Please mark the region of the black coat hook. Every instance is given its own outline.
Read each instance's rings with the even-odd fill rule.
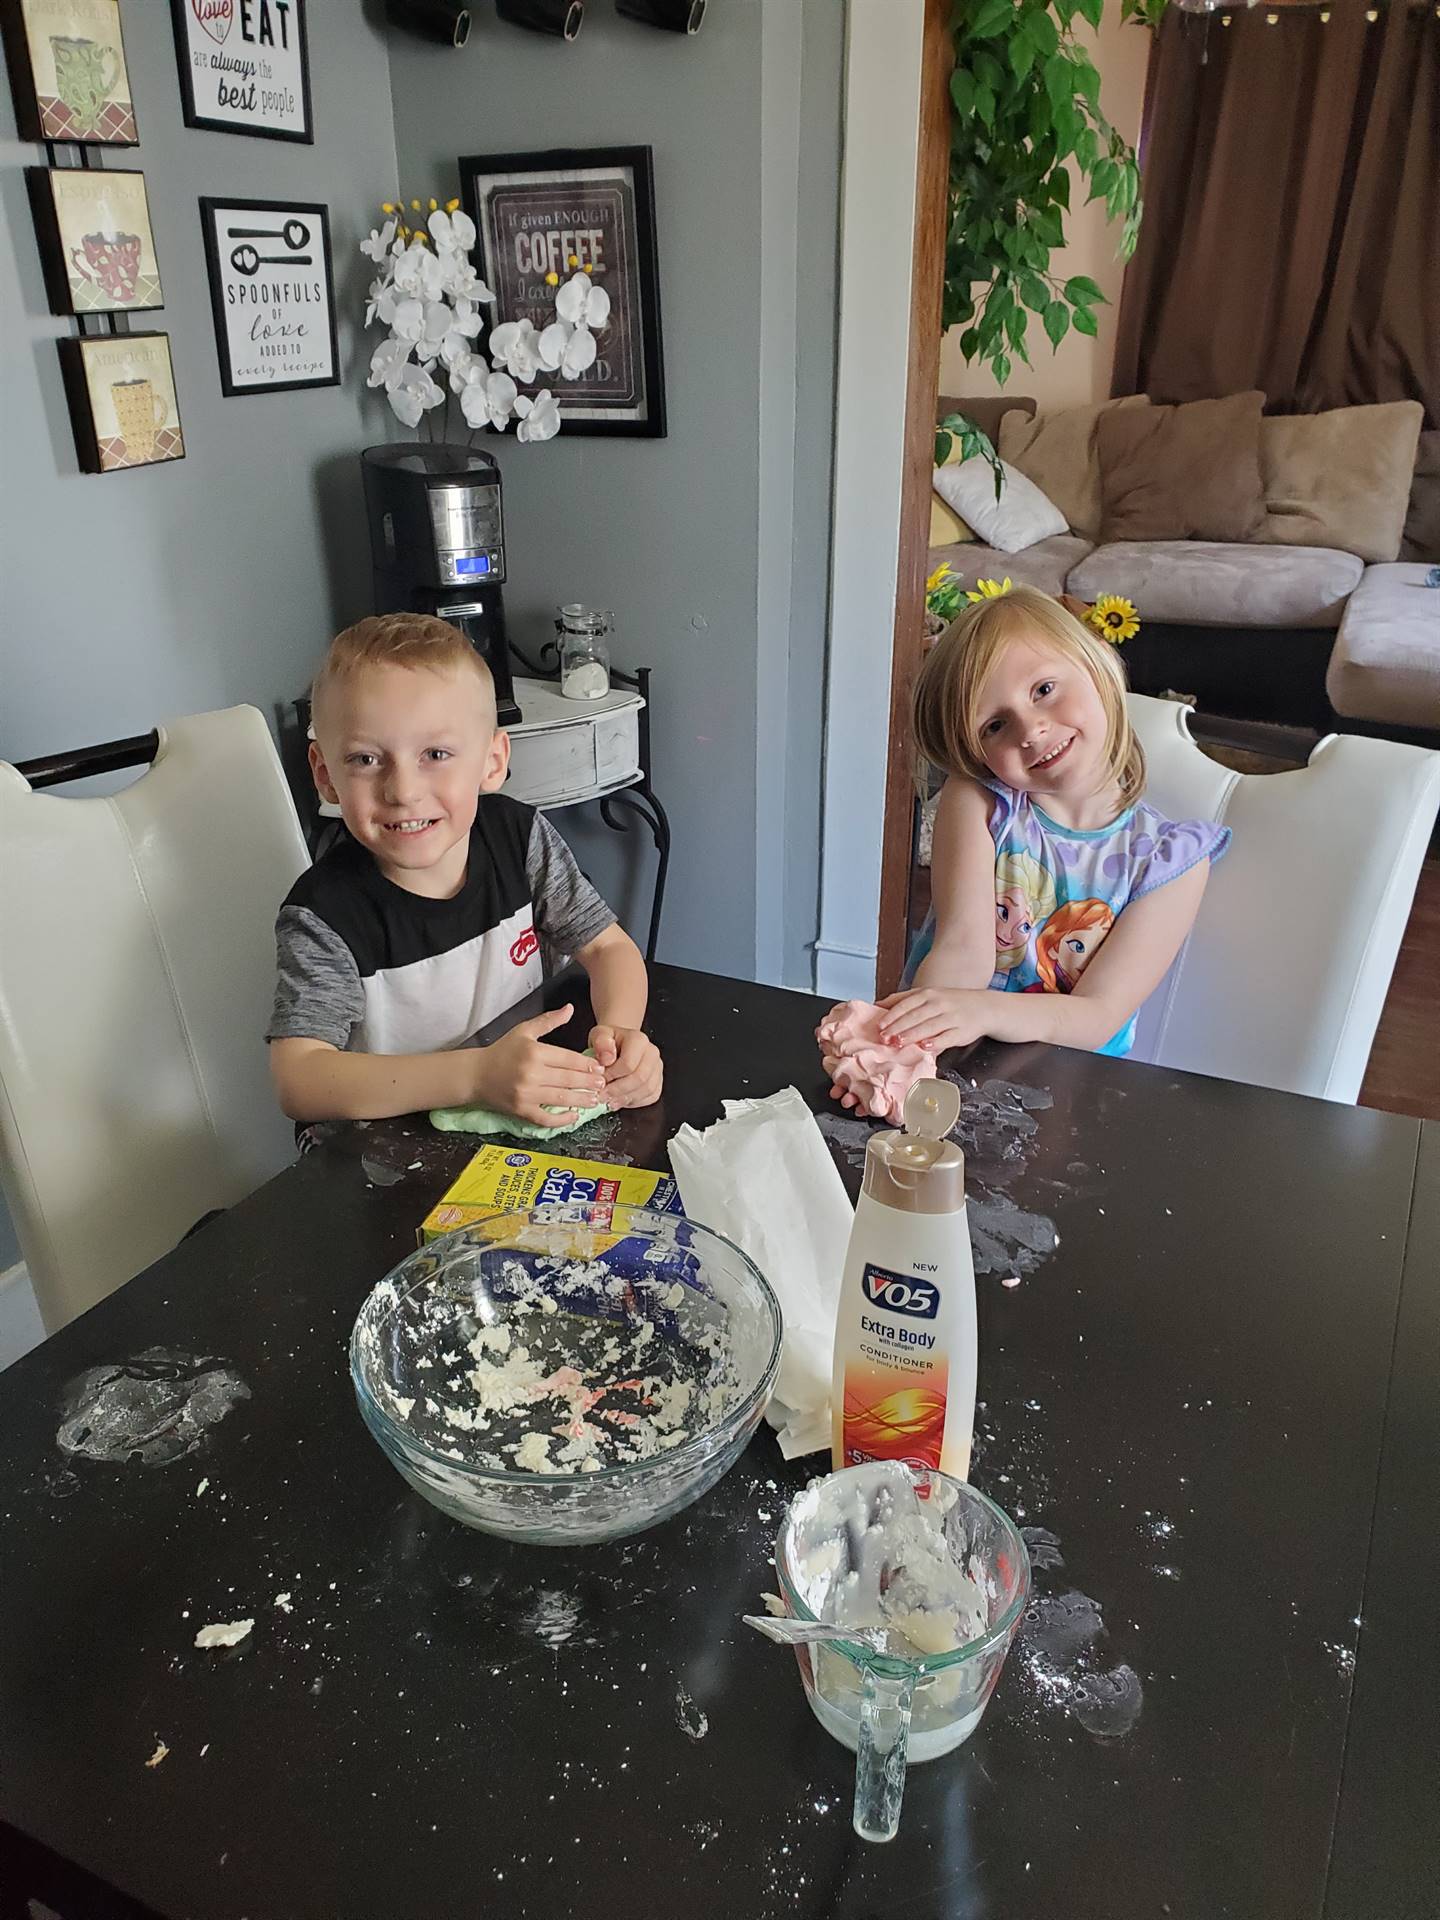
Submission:
[[[468,40],[471,27],[470,9],[458,0],[387,0],[387,15],[392,23],[425,38],[458,48],[464,46]]]
[[[649,26],[693,36],[698,33],[706,14],[707,0],[616,0],[616,11],[623,16]]]
[[[496,10],[499,17],[510,24],[570,41],[576,39],[584,23],[584,0],[496,0]]]

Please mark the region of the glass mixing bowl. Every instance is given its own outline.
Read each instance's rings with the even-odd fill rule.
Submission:
[[[535,1545],[579,1545],[642,1531],[688,1506],[726,1473],[753,1434],[776,1382],[783,1325],[776,1295],[748,1257],[720,1234],[676,1215],[594,1202],[550,1205],[492,1218],[444,1236],[405,1259],[373,1290],[357,1317],[350,1343],[351,1376],[363,1421],[399,1473],[434,1506],[470,1527]]]

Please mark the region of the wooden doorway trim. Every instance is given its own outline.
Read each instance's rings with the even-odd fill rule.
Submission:
[[[881,879],[877,949],[877,995],[894,991],[904,964],[910,891],[914,813],[914,762],[911,744],[911,701],[924,650],[924,584],[928,568],[929,528],[941,338],[941,315],[950,137],[949,77],[954,59],[948,27],[951,0],[925,0],[912,266],[910,325],[896,601],[893,632],[889,735],[881,857]]]

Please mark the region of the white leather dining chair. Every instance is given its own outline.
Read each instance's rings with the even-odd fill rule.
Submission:
[[[34,790],[16,767],[0,761],[0,1177],[45,1326],[52,1332],[169,1250],[206,1212],[234,1204],[294,1156],[293,1137],[270,1088],[264,1038],[274,979],[273,923],[280,901],[309,861],[300,826],[265,720],[252,706],[173,720],[160,729],[152,764],[130,786],[108,798],[74,798]]]
[[[1133,1057],[1204,1074],[1352,1103],[1358,1096],[1440,800],[1440,753],[1378,739],[1340,734],[1321,739],[1304,768],[1264,775],[1239,774],[1204,755],[1190,734],[1188,709],[1176,703],[1130,694],[1129,712],[1148,759],[1146,799],[1171,818],[1208,818],[1232,827],[1233,843],[1212,874],[1189,942],[1140,1014]]]

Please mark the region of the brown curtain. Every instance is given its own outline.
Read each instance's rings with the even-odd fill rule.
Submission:
[[[1394,0],[1367,20],[1367,0],[1335,0],[1321,9],[1262,2],[1222,15],[1167,10],[1152,48],[1141,147],[1144,212],[1138,248],[1124,279],[1112,392],[1176,402],[1260,388],[1273,412],[1311,412],[1342,405],[1413,398],[1426,405],[1428,426],[1440,426],[1440,16],[1433,1]]]

